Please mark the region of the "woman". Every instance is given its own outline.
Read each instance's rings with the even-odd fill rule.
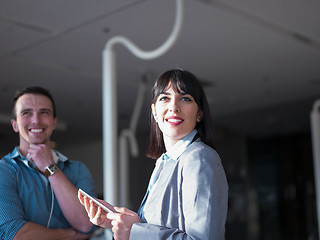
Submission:
[[[183,239],[206,240],[210,239],[219,240],[224,239],[224,231],[227,212],[228,186],[220,158],[213,148],[213,138],[208,105],[205,94],[198,80],[192,73],[177,68],[166,72],[159,77],[152,90],[152,107],[150,141],[147,156],[157,159],[156,166],[151,176],[147,192],[137,213],[124,208],[115,207],[116,213],[103,213],[100,207],[98,208],[89,200],[79,195],[80,200],[85,206],[91,221],[95,224],[105,228],[111,228],[116,240],[122,240],[133,239],[137,240],[164,239]]]

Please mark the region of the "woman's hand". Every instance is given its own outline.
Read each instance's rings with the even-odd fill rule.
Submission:
[[[114,234],[114,239],[117,240],[128,240],[130,235],[131,228],[133,224],[138,222],[142,222],[142,221],[136,213],[126,208],[115,207],[116,213],[111,212],[107,214],[107,218],[111,220],[112,230]]]
[[[78,198],[82,205],[84,205],[85,209],[87,212],[89,218],[92,223],[103,228],[110,228],[112,227],[111,222],[111,220],[107,219],[106,214],[108,214],[104,212],[101,207],[96,206],[92,200],[90,200],[85,196],[83,196],[78,190]],[[103,201],[98,199],[97,200],[105,205],[107,205],[108,204]]]

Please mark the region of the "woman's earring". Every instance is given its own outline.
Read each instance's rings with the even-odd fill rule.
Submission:
[[[199,114],[197,118],[197,122],[201,122],[202,118],[202,114]]]

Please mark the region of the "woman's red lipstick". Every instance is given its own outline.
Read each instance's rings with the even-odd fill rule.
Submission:
[[[184,121],[183,118],[176,116],[172,116],[165,119],[169,124],[170,124],[175,126],[180,124]]]

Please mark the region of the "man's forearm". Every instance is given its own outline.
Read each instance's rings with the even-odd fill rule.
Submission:
[[[60,207],[64,215],[67,220],[73,227],[79,231],[84,232],[88,232],[92,228],[92,224],[89,220],[88,216],[84,208],[81,204],[78,199],[78,190],[69,180],[62,171],[59,171],[53,175],[48,178],[54,191],[56,197],[58,201]]]
[[[67,221],[71,224],[73,228],[81,232],[88,232],[92,228],[92,224],[91,224],[84,208],[81,204],[78,199],[77,194],[78,189],[73,185],[67,177],[62,170],[58,170],[51,175],[47,176],[50,182],[50,184],[54,192],[59,205],[62,212]],[[31,144],[28,150],[30,157],[35,163],[40,170],[40,171],[44,173],[49,165],[50,165],[54,162],[51,147],[44,144]]]
[[[50,229],[34,223],[30,222],[28,222],[16,233],[13,239],[14,240],[40,240],[44,239],[49,240],[75,240],[88,239],[90,236],[90,234],[82,234],[70,228],[56,229]]]

